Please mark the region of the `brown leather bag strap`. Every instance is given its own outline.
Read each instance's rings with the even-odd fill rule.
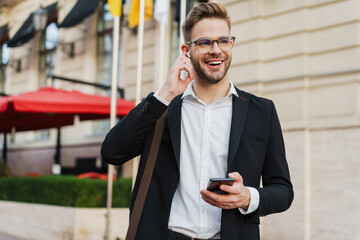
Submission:
[[[129,226],[126,237],[126,240],[135,240],[136,234],[143,209],[149,187],[151,180],[155,164],[159,149],[164,128],[166,119],[166,115],[168,111],[168,108],[158,120],[157,120],[154,134],[150,150],[142,178],[139,187],[132,213]]]

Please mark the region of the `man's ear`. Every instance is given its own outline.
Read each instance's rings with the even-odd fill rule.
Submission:
[[[184,53],[185,51],[185,54],[189,52],[190,50],[189,46],[185,44],[184,43],[181,47],[181,51]]]

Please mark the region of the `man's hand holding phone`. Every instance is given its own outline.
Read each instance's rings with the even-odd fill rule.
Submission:
[[[242,208],[246,210],[249,206],[251,197],[249,189],[243,185],[243,180],[240,174],[236,172],[227,174],[229,178],[236,178],[232,186],[225,184],[220,184],[220,190],[228,194],[218,194],[205,189],[201,191],[202,199],[213,206],[218,207],[223,209],[227,209]]]
[[[188,85],[193,79],[195,76],[195,74],[191,60],[187,55],[188,51],[184,50],[181,54],[176,60],[174,64],[171,68],[167,79],[163,86],[159,91],[159,96],[169,102],[175,97],[180,94],[184,92]],[[188,72],[187,77],[183,80],[181,77],[181,72],[184,70]]]
[[[225,192],[220,189],[220,185],[225,184],[231,186],[232,186],[235,180],[235,178],[210,178],[208,185],[206,189],[207,190],[215,193],[222,194],[226,194],[226,192]]]

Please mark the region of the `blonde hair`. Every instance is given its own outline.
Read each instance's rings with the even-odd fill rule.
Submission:
[[[200,3],[193,7],[187,16],[182,26],[182,30],[185,42],[189,42],[191,41],[192,31],[193,28],[196,23],[206,18],[216,18],[225,20],[230,30],[231,28],[231,21],[228,15],[226,8],[221,4],[212,2],[207,2],[209,3]]]

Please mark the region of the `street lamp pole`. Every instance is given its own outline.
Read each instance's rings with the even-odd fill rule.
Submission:
[[[46,83],[46,75],[45,71],[43,74],[42,70],[45,69],[46,62],[46,58],[42,57],[42,53],[45,49],[45,31],[48,19],[48,14],[47,10],[40,5],[40,7],[34,12],[33,13],[33,19],[34,27],[36,32],[39,36],[39,41],[38,39],[39,45],[39,64],[38,68],[39,72],[39,85],[43,87]],[[54,165],[53,163],[52,170],[53,174],[60,174],[61,172],[60,160],[61,154],[61,129],[57,127],[57,138],[55,158]]]
[[[40,41],[39,50],[39,68],[38,66],[39,72],[39,84],[40,86],[44,86],[46,81],[46,74],[41,72],[44,68],[45,70],[46,60],[43,56],[42,58],[42,53],[45,49],[45,30],[48,18],[48,14],[46,10],[46,9],[41,6],[33,13],[33,19],[34,27],[36,32],[39,36]]]

